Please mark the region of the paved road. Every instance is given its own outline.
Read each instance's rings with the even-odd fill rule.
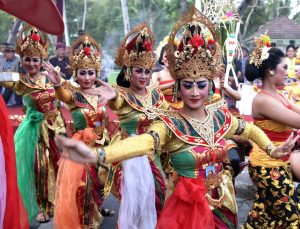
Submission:
[[[236,179],[236,187],[238,207],[239,209],[238,213],[239,223],[241,225],[246,221],[248,212],[252,205],[253,197],[254,199],[255,188],[248,174],[248,172],[246,168]],[[113,217],[105,217],[103,223],[101,227],[101,229],[115,229],[116,227],[117,216],[118,208],[119,208],[118,201],[113,197],[111,196],[105,200],[104,203],[104,207],[112,209],[116,211],[116,215]],[[49,223],[45,224],[32,224],[32,225],[31,229],[53,229],[53,223],[51,220]]]

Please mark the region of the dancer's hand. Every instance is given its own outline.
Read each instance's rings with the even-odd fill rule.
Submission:
[[[216,77],[217,77],[221,80],[223,78],[225,78],[226,68],[225,64],[220,64],[217,72],[216,73]]]
[[[295,138],[293,132],[288,139],[283,144],[278,147],[273,151],[271,152],[271,156],[274,158],[279,159],[283,157],[288,156],[291,152],[295,144],[299,138],[300,136],[298,135],[297,134]]]
[[[81,141],[63,137],[61,136],[57,136],[56,135],[55,140],[57,147],[63,151],[63,155],[62,156],[71,160],[84,164],[97,164],[97,157],[96,152],[95,152],[89,147],[84,143]]]
[[[106,104],[109,101],[115,99],[117,96],[117,94],[115,90],[110,84],[100,80],[97,80],[97,82],[102,86],[95,88],[93,88],[85,90],[85,93],[88,94],[92,95],[96,95],[100,96],[99,100],[99,104],[100,103]]]
[[[220,64],[219,67],[219,69],[216,74],[217,81],[219,86],[218,88],[223,89],[224,89],[228,86],[225,85],[225,81],[226,67],[224,64]]]
[[[46,75],[47,77],[50,81],[52,83],[55,85],[60,85],[61,83],[61,78],[60,71],[56,68],[49,62],[44,62],[44,66],[46,71],[47,71],[47,75]]]

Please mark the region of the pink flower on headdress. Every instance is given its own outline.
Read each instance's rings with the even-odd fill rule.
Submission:
[[[228,12],[224,15],[226,15],[226,17],[231,18],[234,16],[233,12]]]
[[[152,46],[151,42],[147,41],[143,44],[142,48],[143,47],[146,51],[152,51]]]
[[[204,45],[204,41],[202,37],[198,34],[194,35],[189,41],[189,44],[193,46],[192,47],[195,49],[199,49],[197,48],[201,46]]]

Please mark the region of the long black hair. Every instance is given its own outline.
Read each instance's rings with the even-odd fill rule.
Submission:
[[[128,67],[124,66],[123,67],[119,73],[116,80],[118,86],[120,86],[128,88],[130,87],[130,81],[125,79],[125,74],[127,70],[127,68]]]

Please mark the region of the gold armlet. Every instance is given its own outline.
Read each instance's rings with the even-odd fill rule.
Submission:
[[[152,130],[147,133],[149,134],[153,137],[155,144],[155,149],[158,150],[160,149],[160,139],[158,133]]]
[[[99,166],[103,166],[104,164],[106,154],[103,148],[95,148],[97,161],[97,165]]]
[[[55,85],[53,85],[54,89],[59,89],[62,85],[62,80],[59,84]]]
[[[266,147],[266,151],[267,155],[270,155],[268,156],[272,157],[272,152],[275,150],[272,143],[271,143]]]
[[[238,119],[238,127],[234,135],[241,135],[244,131],[246,126],[246,122],[242,119]]]

